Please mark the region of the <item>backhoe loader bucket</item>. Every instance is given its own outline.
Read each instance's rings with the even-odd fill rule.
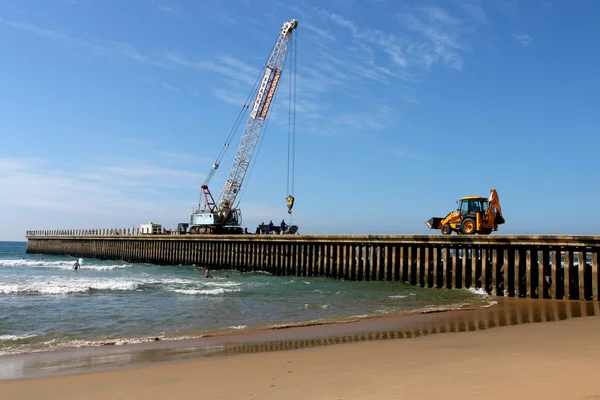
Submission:
[[[437,217],[433,217],[424,223],[431,229],[440,229],[441,227],[441,225],[440,224],[443,219],[444,218]]]
[[[500,225],[505,223],[505,220],[502,215],[496,214],[494,220],[495,224]]]

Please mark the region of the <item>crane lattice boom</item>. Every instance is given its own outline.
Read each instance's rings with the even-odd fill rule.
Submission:
[[[240,191],[241,187],[259,138],[272,101],[276,92],[288,49],[292,32],[296,29],[298,24],[297,20],[293,19],[284,23],[272,52],[267,62],[264,74],[254,102],[252,110],[249,116],[235,157],[227,180],[217,200],[219,217],[221,220],[225,220],[234,204],[236,197]]]

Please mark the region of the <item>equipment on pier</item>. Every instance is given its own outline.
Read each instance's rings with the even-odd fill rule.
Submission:
[[[231,233],[244,233],[241,224],[241,211],[236,200],[258,144],[261,132],[266,121],[271,104],[275,96],[284,66],[287,52],[292,45],[291,37],[298,24],[297,20],[292,19],[283,24],[274,46],[263,68],[224,145],[201,188],[201,195],[198,207],[194,209],[190,218],[189,233],[196,234]],[[251,110],[246,123],[229,176],[215,202],[208,185],[215,172],[219,167],[223,156],[230,143],[234,133],[239,126],[245,112]],[[295,72],[296,68],[295,51],[289,53],[295,56],[290,63],[290,100],[288,148],[288,195],[286,202],[290,215],[293,205],[293,169],[294,163],[293,159],[295,140],[295,87],[296,83]],[[248,102],[254,97],[253,103]]]
[[[163,230],[162,225],[160,224],[155,223],[151,222],[146,223],[148,224],[140,224],[140,226],[139,230],[140,234],[160,234]]]
[[[425,222],[428,227],[432,229],[441,229],[442,234],[449,235],[453,232],[460,234],[489,234],[493,231],[497,231],[498,225],[506,223],[502,213],[498,195],[495,189],[491,189],[489,199],[482,197],[475,196],[463,197],[459,202],[457,211],[451,211],[445,218],[434,217]]]

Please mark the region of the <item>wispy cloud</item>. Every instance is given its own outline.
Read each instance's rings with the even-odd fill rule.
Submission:
[[[309,56],[310,61],[302,64],[297,72],[298,93],[296,110],[311,131],[328,134],[343,130],[350,131],[378,130],[393,123],[393,118],[383,118],[379,104],[386,104],[390,100],[371,94],[371,103],[362,114],[348,113],[326,99],[341,95],[347,100],[362,104],[370,85],[398,85],[399,93],[395,98],[408,104],[420,105],[416,92],[408,87],[420,83],[425,72],[435,66],[443,66],[458,70],[464,67],[464,55],[472,50],[466,38],[469,24],[483,23],[487,17],[477,0],[468,0],[461,16],[439,6],[403,6],[403,11],[394,17],[402,23],[389,30],[364,26],[344,15],[315,7],[299,6],[292,7],[302,18],[302,25],[310,34],[310,42],[314,49]],[[75,36],[25,23],[0,19],[1,24],[67,45],[75,45],[106,56],[118,56],[137,63],[160,68],[186,68],[202,70],[221,77],[221,82],[206,91],[224,102],[236,105],[243,104],[250,89],[256,82],[261,69],[229,54],[220,54],[210,58],[201,58],[177,51],[148,52],[124,41],[82,40]],[[287,109],[289,96],[287,85],[282,84],[279,89],[277,109]],[[160,79],[153,83],[167,90],[181,92],[180,88]],[[169,13],[179,10],[174,6],[162,4],[157,7],[158,11]],[[274,110],[273,118],[278,119],[278,111]],[[224,15],[225,23],[233,19]]]
[[[0,184],[4,189],[0,201],[3,208],[8,206],[24,208],[30,207],[39,210],[50,210],[88,214],[92,209],[95,213],[114,215],[140,207],[136,213],[152,210],[159,207],[159,202],[175,204],[181,202],[177,197],[170,198],[169,193],[176,189],[189,188],[191,192],[204,177],[200,174],[191,171],[160,166],[140,160],[121,160],[121,164],[116,164],[114,159],[108,164],[93,164],[81,165],[76,169],[68,165],[58,165],[50,160],[40,159],[5,159],[0,159]],[[163,194],[152,201],[139,193],[153,190]]]
[[[516,42],[521,45],[525,47],[529,47],[532,43],[533,42],[533,38],[529,35],[524,33],[517,32],[512,35]]]
[[[232,24],[236,23],[236,19],[228,15],[224,14],[220,14],[215,17],[217,21],[227,24]]]
[[[393,31],[364,27],[343,15],[318,8],[314,8],[304,14],[304,18],[316,15],[318,21],[309,21],[309,29],[317,33],[320,29],[318,22],[333,23],[348,32],[353,39],[353,44],[345,50],[346,56],[340,56],[344,49],[331,46],[327,49],[332,62],[339,60],[338,65],[357,75],[383,83],[396,79],[414,82],[419,80],[422,68],[430,68],[437,64],[460,70],[464,67],[464,54],[473,51],[466,38],[473,24],[484,23],[487,17],[483,9],[475,3],[467,3],[462,16],[455,15],[446,9],[438,6],[406,6],[396,16],[399,23]],[[360,57],[347,57],[354,54]],[[320,45],[327,46],[326,42]]]
[[[425,156],[414,151],[410,149],[406,146],[402,146],[397,148],[393,148],[390,150],[392,154],[399,157],[404,158],[423,161],[423,160],[427,160]]]
[[[167,90],[179,92],[183,91],[182,90],[176,87],[165,82],[162,82],[161,85],[161,87]]]
[[[143,160],[120,159],[108,156],[103,164],[92,162],[75,166],[63,163],[57,164],[54,160],[39,158],[0,158],[0,185],[2,192],[0,199],[0,208],[11,211],[1,219],[5,229],[0,240],[21,240],[27,229],[119,228],[135,226],[150,220],[161,223],[168,228],[175,228],[178,222],[189,220],[189,215],[200,196],[199,185],[205,177],[193,171],[161,165]],[[249,203],[244,206],[245,221],[256,220],[277,214],[280,210],[265,210],[264,206]],[[176,157],[190,157],[184,154],[171,154]]]
[[[331,33],[330,31],[316,26],[309,22],[303,22],[302,27],[310,31],[315,33],[318,37],[329,40],[330,41],[335,41],[336,39]]]
[[[396,122],[393,111],[388,105],[381,104],[379,105],[374,105],[361,112],[338,110],[328,112],[324,112],[317,110],[303,121],[302,130],[311,133],[326,136],[345,136],[351,134],[372,134],[377,131],[383,130]]]
[[[243,96],[243,91],[233,91],[228,89],[220,88],[214,88],[212,91],[213,95],[218,99],[226,103],[236,106],[243,106],[246,102],[246,96]]]
[[[423,2],[410,2],[399,6],[401,11],[391,16],[399,23],[389,25],[369,26],[342,13],[305,5],[292,7],[302,19],[302,26],[311,33],[311,40],[316,46],[311,58],[312,71],[305,68],[300,71],[299,87],[307,89],[302,98],[302,103],[307,105],[310,115],[302,123],[325,134],[348,131],[371,131],[394,126],[395,119],[380,110],[379,104],[388,104],[391,99],[415,106],[423,105],[415,88],[433,68],[447,68],[458,71],[464,69],[468,55],[474,52],[473,44],[478,26],[488,24],[488,16],[480,0],[466,0],[458,4],[438,6]],[[367,91],[372,104],[359,114],[345,114],[338,105],[322,100],[333,93],[344,98],[346,102],[363,102]],[[373,91],[379,84],[397,87],[396,93]],[[404,156],[408,158],[408,150],[400,149]],[[315,93],[323,93],[319,96],[311,96]],[[314,110],[309,107],[319,104]]]
[[[161,5],[157,6],[157,8],[158,10],[163,12],[170,13],[177,12],[179,9],[176,7]]]
[[[74,38],[61,32],[49,29],[44,28],[25,22],[7,20],[1,17],[0,18],[0,24],[38,36],[44,37],[65,43],[70,44],[81,44],[88,45],[87,42],[81,41]]]
[[[435,64],[443,64],[460,71],[464,66],[463,53],[471,50],[470,46],[461,39],[461,21],[454,17],[450,16],[448,12],[439,7],[424,7],[424,8],[400,13],[398,17],[405,27],[414,34],[402,40],[408,62],[413,66],[421,66],[430,67]]]
[[[185,88],[183,89],[170,83],[165,80],[161,78],[156,78],[152,76],[143,76],[141,79],[147,83],[155,87],[159,87],[165,90],[178,93],[191,92],[193,88]]]
[[[156,57],[150,56],[140,51],[132,45],[124,42],[117,42],[111,41],[107,43],[110,43],[111,49],[122,56],[129,58],[139,63],[165,68],[169,67],[169,65]]]
[[[196,60],[177,52],[168,52],[166,56],[167,61],[174,65],[190,68],[201,69],[215,72],[229,79],[248,85],[253,85],[260,71],[259,69],[248,64],[232,56],[224,54],[218,55],[215,59],[210,61],[204,60]]]
[[[149,55],[141,51],[131,44],[119,41],[85,39],[59,31],[46,28],[25,22],[8,20],[0,17],[0,24],[36,36],[51,40],[59,44],[67,46],[77,47],[97,55],[103,55],[109,57],[113,57],[118,56],[127,58],[136,62],[153,66],[165,68],[169,66],[166,62],[158,57]]]
[[[474,0],[471,2],[467,2],[461,3],[461,6],[470,17],[478,23],[486,25],[489,23],[489,19],[487,13],[483,7],[480,0]]]
[[[387,28],[383,25],[375,27],[368,26],[341,13],[310,6],[297,6],[293,9],[303,18],[302,27],[307,25],[320,49],[312,55],[320,60],[313,63],[328,79],[318,76],[306,77],[317,86],[324,83],[327,91],[348,91],[342,95],[347,102],[364,98],[363,88],[370,87],[369,94],[376,104],[387,104],[383,92],[372,91],[379,84],[392,85],[398,89],[394,99],[416,106],[422,105],[415,86],[424,80],[428,72],[435,68],[448,68],[458,71],[464,69],[468,55],[474,52],[473,44],[478,26],[488,24],[488,16],[480,0],[466,0],[452,5],[435,6],[424,2],[410,2],[399,6],[401,11],[391,16],[398,22]],[[367,118],[392,127],[394,122],[381,118],[371,110]],[[365,125],[354,119],[354,124],[359,129],[372,129],[378,127],[377,123]],[[353,119],[336,113],[332,120],[349,121]],[[330,108],[321,106],[326,113],[332,113]],[[326,40],[329,35],[337,40]],[[333,110],[339,108],[332,105]]]

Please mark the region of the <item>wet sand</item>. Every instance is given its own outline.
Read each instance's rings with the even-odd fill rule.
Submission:
[[[489,309],[377,318],[342,324],[301,327],[185,341],[84,349],[23,356],[3,357],[0,362],[4,380],[0,381],[2,399],[110,399],[115,398],[176,399],[373,399],[482,398],[486,399],[525,398],[600,399],[600,304],[591,302],[540,301],[499,299],[499,304]]]

